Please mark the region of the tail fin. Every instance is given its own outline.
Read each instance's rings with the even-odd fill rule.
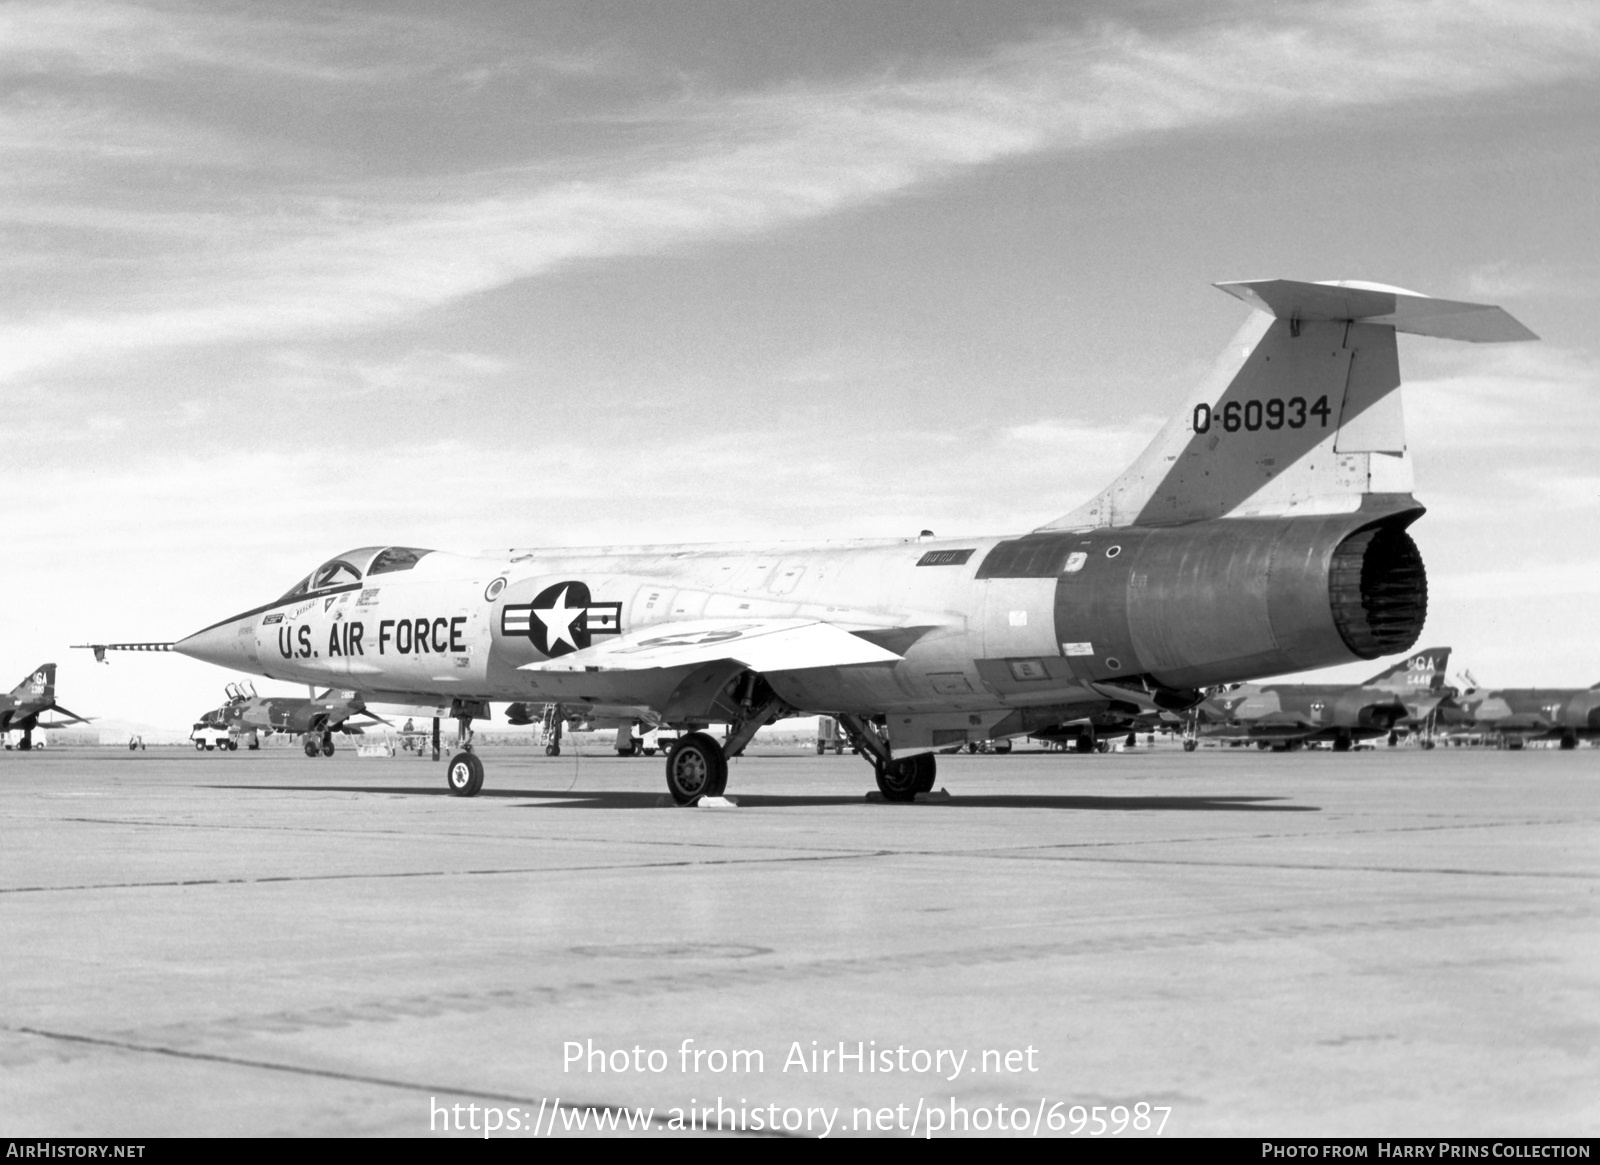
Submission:
[[[37,700],[41,699],[53,700],[55,691],[56,663],[47,663],[39,666],[11,691],[10,695],[19,700]]]
[[[1533,340],[1535,335],[1498,307],[1441,300],[1378,284],[1269,280],[1216,285],[1256,308],[1211,371],[1130,468],[1098,496],[1041,530],[1137,525],[1167,525],[1216,518],[1353,512],[1366,494],[1409,494],[1413,485],[1406,450],[1395,334],[1403,332],[1476,342]]]
[[[1393,691],[1434,691],[1443,685],[1451,647],[1437,647],[1417,651],[1364,683],[1364,687],[1375,687]]]

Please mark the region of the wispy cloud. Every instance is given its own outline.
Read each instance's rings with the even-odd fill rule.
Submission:
[[[1151,34],[1118,24],[1051,33],[994,51],[980,60],[826,86],[792,85],[764,92],[697,94],[636,112],[657,131],[652,147],[594,154],[562,173],[544,164],[417,184],[397,201],[392,181],[280,192],[218,231],[203,257],[172,252],[138,285],[120,287],[118,309],[93,308],[94,297],[60,297],[47,313],[14,298],[0,340],[0,377],[88,358],[173,346],[334,332],[380,324],[588,259],[653,252],[691,242],[756,234],[872,202],[978,167],[1033,154],[1102,145],[1146,135],[1480,92],[1551,80],[1593,68],[1600,55],[1600,10],[1555,0],[1516,6],[1452,3],[1293,6],[1252,20]],[[167,56],[213,68],[260,73],[297,55],[308,70],[380,68],[386,46],[409,43],[404,35],[380,38],[375,49],[345,57],[325,46],[351,44],[346,21],[306,19],[238,57],[234,50],[260,30],[246,19],[90,4],[84,32],[32,5],[8,14],[22,53],[44,62],[67,57],[85,68],[137,70]]]

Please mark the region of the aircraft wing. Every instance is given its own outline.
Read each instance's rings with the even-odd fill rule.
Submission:
[[[897,662],[902,657],[832,624],[802,618],[758,619],[716,619],[687,621],[646,626],[559,658],[522,665],[521,671],[630,671],[672,668],[733,659],[759,672]]]
[[[1280,711],[1266,714],[1260,717],[1240,721],[1241,726],[1274,730],[1293,729],[1301,729],[1314,730],[1325,726],[1293,711]]]
[[[49,729],[57,729],[75,724],[84,724],[92,722],[93,718],[79,716],[58,705],[53,705],[48,711],[68,718],[64,720],[57,720],[50,723],[40,723],[38,727]]]

